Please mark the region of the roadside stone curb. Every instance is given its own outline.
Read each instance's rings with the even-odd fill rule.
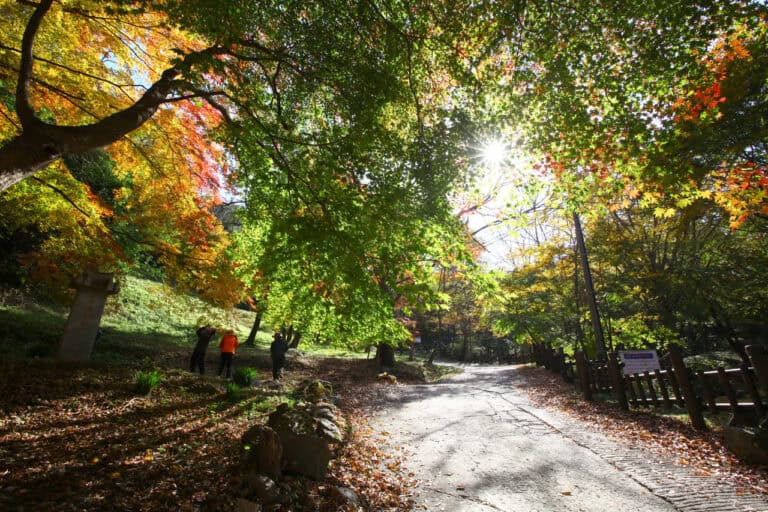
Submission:
[[[740,494],[731,486],[712,476],[696,474],[693,470],[676,464],[668,458],[661,455],[630,448],[613,441],[603,435],[588,431],[585,424],[574,418],[561,416],[562,413],[543,413],[540,408],[534,412],[525,406],[517,406],[520,410],[548,425],[573,441],[596,454],[611,464],[657,496],[665,500],[682,512],[768,512],[768,500],[758,495]]]

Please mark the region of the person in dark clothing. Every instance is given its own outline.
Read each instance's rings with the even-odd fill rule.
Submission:
[[[205,325],[197,329],[197,342],[192,353],[190,365],[190,371],[194,372],[197,366],[201,375],[205,374],[205,358],[208,345],[210,341],[216,335],[216,329],[215,329],[209,325]]]
[[[285,363],[285,355],[288,350],[288,345],[280,333],[274,333],[274,339],[270,347],[270,351],[272,362],[272,372],[274,381],[279,383],[279,378],[283,367]]]

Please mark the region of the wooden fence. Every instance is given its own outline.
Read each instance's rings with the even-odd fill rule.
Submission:
[[[653,407],[671,410],[677,408],[686,410],[694,427],[698,429],[707,429],[702,412],[706,409],[712,412],[729,411],[732,415],[731,423],[746,426],[756,426],[762,422],[768,422],[766,417],[768,393],[768,355],[762,346],[750,346],[746,348],[751,364],[729,369],[721,367],[706,371],[693,371],[685,366],[679,347],[670,346],[668,351],[660,357],[663,369],[639,374],[623,375],[621,364],[616,353],[611,353],[605,361],[590,361],[583,352],[577,352],[573,358],[566,356],[561,348],[556,350],[545,344],[534,345],[533,354],[535,363],[561,375],[568,381],[575,381],[586,400],[592,400],[595,393],[612,393],[619,404],[625,410],[631,407]]]

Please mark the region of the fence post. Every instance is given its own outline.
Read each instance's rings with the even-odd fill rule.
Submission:
[[[574,356],[575,358],[579,380],[579,383],[584,399],[588,401],[592,401],[592,396],[589,378],[589,370],[588,370],[586,357],[583,351],[576,351]]]
[[[700,370],[696,372],[697,379],[700,381],[704,396],[704,402],[709,405],[709,410],[714,414],[718,413],[717,405],[714,394],[711,384],[707,378],[704,371]]]
[[[629,409],[624,382],[620,367],[615,352],[611,352],[608,357],[607,363],[615,395],[619,405],[624,411]]]
[[[767,356],[765,350],[762,346],[756,345],[748,345],[746,349],[759,384],[763,389],[764,391],[768,390],[768,354]]]
[[[670,384],[672,387],[675,398],[675,401],[678,407],[684,407],[684,402],[679,386],[679,381],[675,373],[674,369],[666,370],[668,375]]]
[[[750,367],[745,362],[740,368],[743,381],[749,395],[753,402],[755,411],[759,422],[765,415],[765,409],[764,407],[756,385],[751,373]]]
[[[650,397],[654,407],[658,407],[659,403],[657,395],[655,391],[653,383],[653,379],[649,371],[645,371],[644,374],[645,379],[648,384]]]
[[[641,402],[641,406],[647,406],[649,405],[646,398],[645,392],[643,388],[643,382],[639,373],[632,374],[632,378],[637,385],[638,398]]]
[[[631,375],[624,376],[625,388],[629,393],[631,402],[634,407],[638,407],[638,402],[636,393],[634,387],[632,383],[632,379]]]
[[[665,408],[670,409],[672,406],[669,396],[664,377],[660,370],[654,370],[660,389]]]
[[[758,382],[763,391],[764,392],[768,392],[768,357],[763,347],[758,345],[750,345],[746,347],[746,351],[750,359]],[[768,415],[760,423],[761,428],[768,428]]]
[[[669,351],[670,359],[683,396],[684,402],[693,426],[696,430],[707,430],[700,404],[695,394],[679,348],[674,345],[669,345]]]
[[[731,421],[732,423],[737,417],[739,415],[738,402],[737,396],[733,387],[730,382],[728,375],[723,367],[717,367],[718,379],[724,391],[729,403],[733,417]]]

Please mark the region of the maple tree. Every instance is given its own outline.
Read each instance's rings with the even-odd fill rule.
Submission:
[[[217,200],[228,169],[221,146],[207,138],[206,131],[218,124],[221,116],[207,105],[184,100],[172,110],[162,109],[154,118],[105,150],[68,153],[63,159],[2,194],[0,205],[4,212],[2,226],[6,233],[36,232],[43,238],[35,245],[16,255],[23,259],[35,280],[57,285],[52,289],[66,289],[71,278],[87,268],[121,272],[141,260],[153,260],[181,289],[196,290],[215,303],[230,304],[237,301],[240,287],[233,279],[225,251],[228,241],[208,206]],[[168,48],[159,48],[159,40],[194,46],[194,40],[176,30],[162,27],[155,15],[136,14],[135,24],[123,25],[119,14],[86,4],[60,6],[38,32],[35,75],[29,87],[30,97],[43,122],[61,121],[77,125],[89,122],[98,112],[131,102],[131,92],[144,87],[136,77],[141,71],[134,59],[148,71],[173,55]],[[0,133],[7,142],[24,126],[16,114],[19,97],[10,93],[21,54],[19,44],[29,8],[10,1],[2,6],[5,18],[13,21],[3,35],[0,74],[2,94]],[[85,40],[102,42],[104,51],[82,52]],[[76,18],[77,31],[67,21],[67,15]],[[142,49],[141,58],[136,58],[137,47]]]

